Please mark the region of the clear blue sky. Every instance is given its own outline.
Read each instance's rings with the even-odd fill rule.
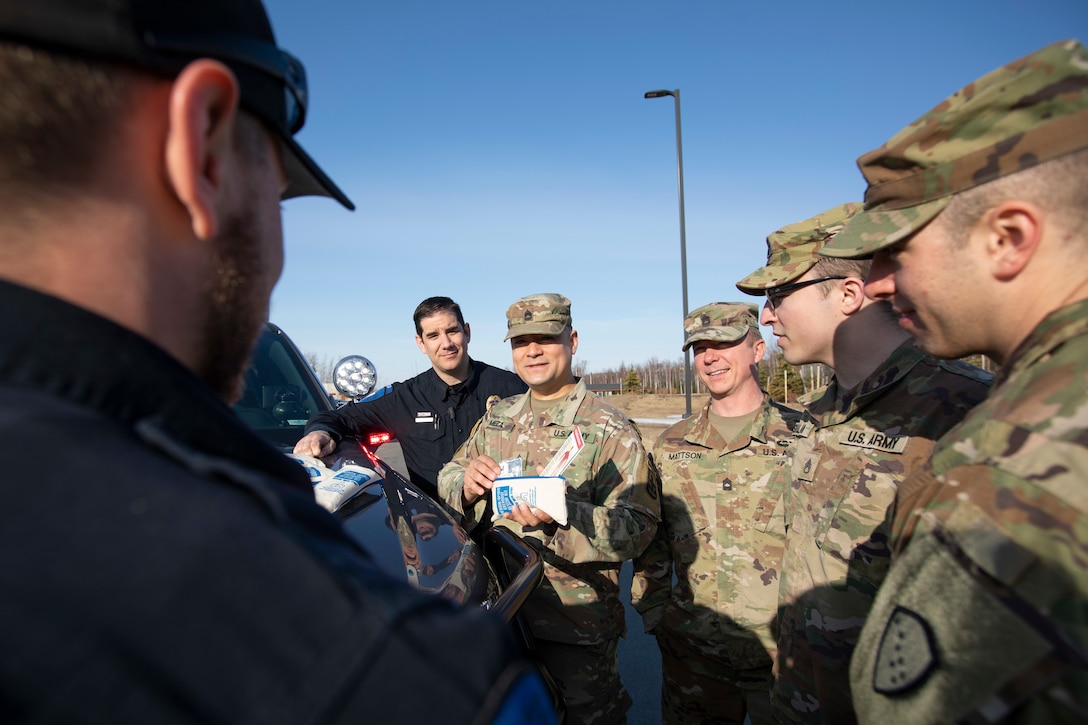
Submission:
[[[328,199],[296,199],[284,203],[286,270],[274,294],[271,315],[307,353],[332,358],[359,352],[376,363],[382,385],[409,377],[429,367],[413,341],[412,310],[426,296],[446,294],[459,302],[473,331],[470,355],[509,368],[509,346],[503,343],[506,307],[521,295],[558,291],[570,297],[581,346],[576,357],[592,371],[652,359],[681,360],[682,308],[674,106],[671,98],[645,100],[644,91],[681,89],[689,307],[744,298],[733,284],[765,261],[766,234],[835,205],[861,198],[865,187],[855,161],[968,81],[1053,41],[1073,37],[1088,42],[1088,0],[975,0],[735,2],[731,0],[384,0],[265,0],[279,43],[307,66],[311,92],[310,113],[298,139],[358,205],[352,213]]]

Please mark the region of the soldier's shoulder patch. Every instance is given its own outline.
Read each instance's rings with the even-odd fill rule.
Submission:
[[[659,469],[654,465],[652,456],[650,456],[649,474],[647,478],[647,492],[651,499],[657,501],[659,498],[661,487],[661,482]]]
[[[897,695],[908,691],[923,683],[938,664],[930,626],[922,616],[902,606],[897,606],[885,626],[876,655],[873,677],[873,687],[875,691],[885,695]]]

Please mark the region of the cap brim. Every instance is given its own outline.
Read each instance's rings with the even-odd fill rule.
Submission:
[[[541,322],[539,323],[528,323],[519,325],[515,328],[509,330],[503,340],[506,341],[516,337],[528,335],[545,335],[556,336],[561,334],[566,327],[563,323],[555,322]]]
[[[788,268],[771,265],[762,267],[736,283],[736,287],[743,293],[755,296],[763,296],[768,289],[788,283],[802,276],[815,265],[816,259],[806,265],[795,263]]]
[[[282,198],[286,199],[303,196],[323,196],[333,198],[350,210],[355,210],[354,204],[303,149],[293,138],[279,134],[287,152],[284,156],[284,160],[288,183]]]
[[[880,210],[864,211],[853,217],[847,224],[845,228],[819,250],[819,254],[831,257],[855,259],[869,258],[878,250],[896,243],[914,234],[935,218],[950,203],[951,195],[903,209],[884,211]]]
[[[751,329],[749,325],[741,326],[717,327],[708,330],[705,329],[694,333],[685,341],[682,347],[682,351],[685,352],[695,343],[701,341],[724,342],[736,342],[741,340],[748,334],[748,330]]]

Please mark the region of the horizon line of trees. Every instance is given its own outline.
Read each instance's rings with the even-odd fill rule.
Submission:
[[[618,386],[625,392],[648,394],[686,394],[684,363],[683,356],[669,362],[654,358],[640,364],[628,364],[621,362],[619,367],[588,372],[584,362],[574,365],[575,375],[585,378],[587,383]],[[822,388],[831,381],[832,368],[817,362],[797,366],[787,362],[780,347],[768,343],[767,351],[759,364],[759,379],[761,387],[776,401],[784,403],[795,403],[800,396]],[[994,372],[996,367],[992,360],[982,355],[972,355],[963,360],[989,372]],[[692,368],[692,395],[706,395],[708,391]]]
[[[684,360],[682,356],[672,360],[664,360],[654,357],[640,364],[621,363],[615,368],[589,371],[587,361],[576,360],[572,370],[575,376],[584,378],[588,384],[613,386],[625,392],[644,394],[686,394]],[[759,362],[759,378],[761,387],[776,401],[788,404],[797,402],[799,397],[825,386],[830,382],[832,371],[828,366],[818,363],[795,366],[785,361],[783,353],[777,345],[768,344],[764,358]],[[335,361],[328,357],[320,358],[308,352],[306,358],[322,381],[331,381]],[[994,363],[983,355],[969,356],[964,360],[992,373],[995,369]],[[693,396],[708,394],[693,367],[691,375]]]
[[[585,363],[575,364],[574,373],[590,384],[616,386],[627,392],[646,394],[687,394],[683,356],[671,360],[652,359],[640,364],[629,364],[622,362],[618,367],[588,372]],[[795,366],[786,362],[780,349],[776,346],[768,346],[767,352],[759,364],[759,379],[761,387],[776,401],[788,403],[795,402],[800,395],[823,387],[830,381],[831,371],[826,365],[816,363]],[[691,375],[691,396],[707,395],[708,391],[693,368]]]

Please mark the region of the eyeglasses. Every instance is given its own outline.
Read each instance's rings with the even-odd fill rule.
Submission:
[[[195,56],[204,55],[250,67],[281,82],[284,88],[283,100],[284,128],[290,136],[296,134],[304,124],[308,101],[308,86],[304,67],[299,60],[287,52],[271,44],[254,39],[241,38],[233,36],[220,38],[205,36],[179,36],[160,34],[148,34],[144,41],[159,51]],[[251,98],[252,103],[265,113],[272,114],[272,122],[278,114],[266,106],[266,99]],[[246,89],[242,87],[243,98],[247,97]]]
[[[777,286],[766,290],[766,297],[769,305],[772,310],[776,309],[781,303],[781,301],[794,292],[805,287],[827,281],[848,279],[844,276],[825,276],[799,282]]]

